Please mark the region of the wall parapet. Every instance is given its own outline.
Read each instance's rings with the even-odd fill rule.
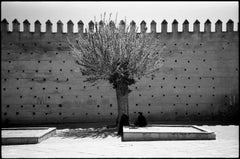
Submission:
[[[156,32],[157,24],[153,19],[150,25],[150,30],[147,30],[151,33],[172,33],[174,34],[179,32],[178,22],[175,18],[172,24],[172,32],[168,32],[168,22],[164,19],[161,24],[161,32]],[[11,32],[10,30],[9,32],[9,24],[7,20],[3,19],[1,23],[1,32],[2,34]],[[234,31],[234,23],[230,18],[226,24],[226,32],[238,32],[238,28],[237,27],[237,31]],[[12,32],[20,32],[20,24],[16,18],[12,22]],[[208,33],[213,32],[211,29],[211,22],[208,18],[204,24],[204,31],[202,32]],[[26,33],[30,33],[30,25],[31,25],[27,19],[23,21],[23,32]],[[42,32],[41,31],[41,24],[39,20],[36,20],[34,24],[34,32],[32,33],[44,33]],[[223,32],[222,27],[222,22],[223,21],[219,20],[215,23],[215,33],[219,33]],[[76,32],[73,31],[74,24],[70,19],[67,23],[67,33],[71,34]],[[200,31],[200,23],[197,19],[193,24],[193,32],[191,33],[199,33]],[[46,25],[46,29],[45,33],[55,33],[55,32],[52,31],[52,23],[49,19],[45,24]],[[183,31],[181,32],[185,33],[189,33],[189,24],[188,20],[185,20],[182,25]],[[59,20],[57,23],[57,31],[56,33],[61,34],[63,33],[63,26],[64,24]],[[78,25],[78,29],[77,33],[84,33],[84,24],[81,20],[76,24]],[[95,25],[93,21],[89,21],[87,29],[91,32],[95,32]],[[140,32],[147,32],[146,22],[143,20],[140,24]],[[122,19],[118,25],[124,29],[126,28],[126,24]],[[136,27],[136,24],[133,20],[130,24],[130,28],[133,29]],[[110,21],[111,25],[115,25],[113,21]],[[102,25],[102,22],[100,21],[98,26]]]

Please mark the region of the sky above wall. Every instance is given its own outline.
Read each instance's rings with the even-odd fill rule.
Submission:
[[[238,1],[223,2],[223,1],[218,2],[214,1],[210,2],[198,1],[200,2],[188,1],[179,2],[179,1],[164,2],[150,1],[151,2],[135,1],[129,2],[123,1],[109,2],[105,1],[97,2],[78,2],[74,1],[70,2],[57,1],[47,2],[9,2],[1,2],[1,19],[2,21],[5,17],[9,23],[9,30],[12,31],[12,21],[16,18],[20,23],[20,32],[24,29],[22,23],[26,18],[31,24],[30,31],[34,31],[34,21],[39,20],[42,25],[42,31],[45,31],[45,22],[49,19],[53,24],[53,32],[56,32],[57,28],[56,24],[59,19],[63,22],[63,31],[66,32],[67,28],[67,21],[72,20],[74,24],[74,32],[77,32],[77,22],[81,19],[84,23],[84,27],[87,27],[90,20],[94,20],[94,16],[97,21],[101,21],[101,16],[105,11],[108,18],[110,13],[112,13],[112,20],[115,20],[116,13],[118,14],[117,19],[118,23],[121,20],[126,18],[128,26],[133,19],[138,27],[143,19],[147,23],[148,33],[150,30],[150,24],[153,19],[157,24],[157,32],[161,32],[161,23],[165,18],[168,23],[168,31],[172,31],[171,24],[175,18],[179,23],[179,31],[182,31],[182,24],[186,18],[189,22],[189,28],[191,32],[193,29],[193,24],[197,18],[200,22],[200,30],[203,31],[204,23],[208,18],[212,23],[212,30],[215,31],[215,23],[219,18],[223,23],[223,31],[226,31],[226,23],[231,18],[234,22],[234,30],[237,30],[237,26],[239,21],[238,12],[239,12]]]

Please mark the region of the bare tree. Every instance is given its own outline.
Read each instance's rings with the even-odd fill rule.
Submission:
[[[101,80],[108,80],[116,91],[117,102],[118,106],[118,114],[117,121],[119,121],[122,114],[124,113],[129,116],[128,104],[129,86],[136,83],[141,77],[151,74],[159,70],[162,65],[163,55],[162,57],[163,46],[161,46],[158,38],[156,38],[156,34],[148,33],[144,32],[138,33],[136,26],[131,23],[130,27],[125,27],[126,21],[121,21],[119,26],[117,28],[112,20],[108,22],[105,18],[98,23],[95,21],[95,31],[89,30],[84,34],[80,34],[74,41],[68,39],[72,54],[76,58],[76,62],[79,66],[80,70],[86,77],[86,81],[95,84]]]

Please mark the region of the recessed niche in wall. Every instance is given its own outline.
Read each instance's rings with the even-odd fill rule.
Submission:
[[[112,104],[110,104],[110,107],[112,107]]]
[[[85,113],[86,117],[88,114],[89,113]]]
[[[92,96],[93,95],[89,95],[90,99]]]

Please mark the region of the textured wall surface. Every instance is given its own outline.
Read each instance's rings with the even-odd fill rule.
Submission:
[[[29,32],[29,23],[25,20],[23,33],[19,31],[19,23],[13,20],[13,31],[8,31],[8,24],[6,20],[3,20],[1,25],[2,40],[1,47],[2,51],[1,56],[1,82],[2,86],[1,119],[1,123],[24,124],[66,123],[73,122],[100,122],[115,121],[117,114],[117,104],[115,91],[109,83],[104,81],[95,86],[83,82],[84,78],[78,70],[73,58],[70,54],[66,39],[69,35],[71,37],[79,35],[72,32],[73,23],[68,23],[68,33],[62,33],[61,23],[58,23],[58,33],[51,33],[51,21],[46,22],[46,32],[41,32],[40,23],[35,22],[35,32]],[[221,27],[222,23],[216,23],[216,32],[211,32],[209,25],[211,26],[211,22],[205,22],[205,32],[199,32],[199,23],[194,23],[194,32],[188,32],[188,23],[183,23],[183,32],[177,32],[177,22],[173,23],[173,32],[167,32],[166,28],[167,22],[162,22],[162,32],[156,34],[162,40],[159,45],[166,46],[164,50],[165,59],[164,64],[159,73],[144,78],[134,85],[130,86],[132,91],[129,96],[129,108],[131,121],[135,118],[138,111],[142,111],[148,121],[158,122],[159,121],[219,121],[234,120],[237,116],[239,108],[239,75],[239,42],[238,31],[233,31],[233,23],[229,21],[226,32],[222,32]],[[156,23],[151,23],[151,32],[155,32]],[[78,23],[79,28],[79,32],[83,32],[82,23]],[[141,28],[145,24],[141,22]]]

